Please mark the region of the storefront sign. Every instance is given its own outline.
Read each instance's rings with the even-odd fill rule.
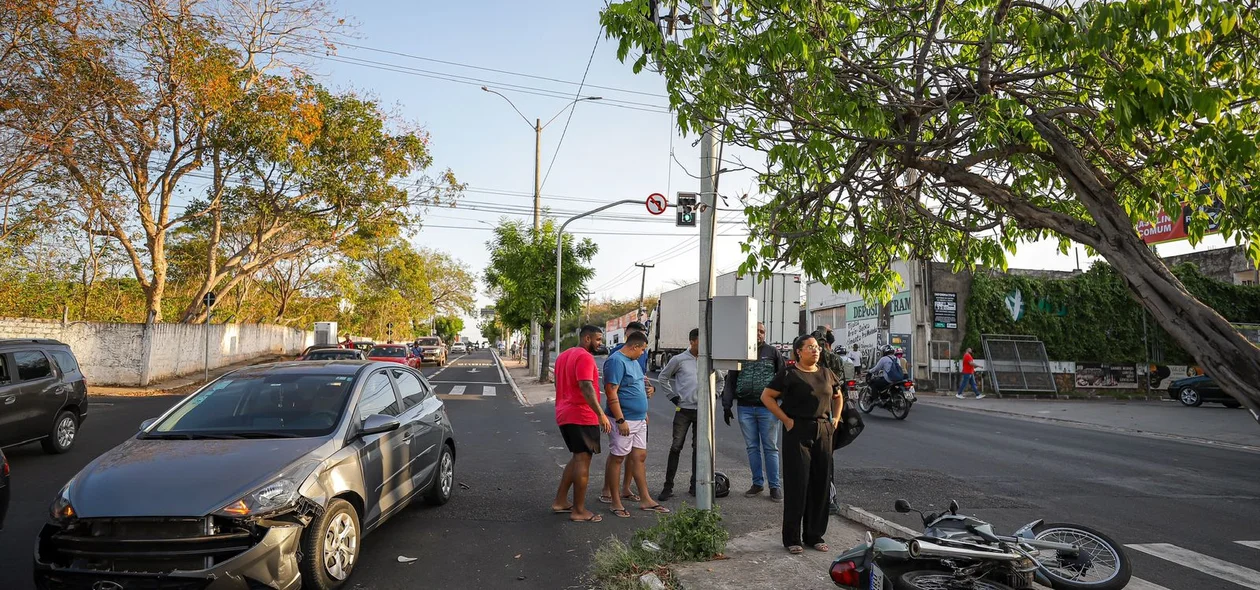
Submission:
[[[878,319],[882,307],[880,303],[867,303],[860,300],[846,304],[848,322],[872,319]],[[911,310],[911,302],[910,291],[899,292],[889,303],[890,316],[909,314]]]
[[[934,308],[934,328],[953,329],[957,329],[957,293],[951,292],[933,292]]]
[[[1155,244],[1180,240],[1188,237],[1187,228],[1196,210],[1187,204],[1183,204],[1175,216],[1161,210],[1158,214],[1155,222],[1139,222],[1136,229],[1146,244]],[[1219,232],[1219,218],[1223,208],[1218,200],[1211,206],[1200,206],[1197,210],[1208,217],[1208,222],[1205,228],[1205,234]]]
[[[1078,387],[1094,389],[1138,389],[1137,368],[1135,364],[1109,364],[1076,362],[1076,382]]]

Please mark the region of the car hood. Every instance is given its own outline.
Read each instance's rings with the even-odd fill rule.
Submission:
[[[76,475],[70,487],[70,503],[80,518],[160,516],[200,516],[212,513],[272,480],[287,466],[317,450],[328,438],[217,440],[149,440],[133,438],[99,457]]]

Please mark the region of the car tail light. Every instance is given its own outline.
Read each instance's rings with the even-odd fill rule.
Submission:
[[[832,564],[830,571],[830,576],[833,582],[840,586],[855,588],[859,587],[860,581],[860,576],[856,564],[852,561],[838,561]]]
[[[0,468],[0,474],[6,477],[10,475],[10,467],[6,456],[3,460],[3,464]]]

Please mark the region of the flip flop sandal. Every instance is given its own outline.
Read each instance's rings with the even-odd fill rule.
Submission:
[[[600,495],[597,500],[601,503],[607,504],[611,504],[612,500],[611,496]]]
[[[660,514],[667,514],[672,512],[670,509],[660,504],[656,504],[656,505],[648,507],[641,507],[640,509],[644,511],[653,512]]]
[[[600,515],[592,513],[590,517],[586,518],[574,519],[570,518],[570,522],[581,523],[586,522],[595,523],[602,522],[602,518]]]
[[[568,506],[568,507],[560,509],[553,509],[553,514],[567,514],[572,512],[572,505]]]
[[[623,500],[627,500],[635,502],[641,501],[641,497],[636,494],[629,494],[627,495],[623,495],[622,498]]]
[[[813,545],[812,544],[812,548],[820,552],[829,552],[830,550],[828,544],[824,543],[817,543]]]
[[[795,555],[802,554],[804,550],[803,546],[797,545],[787,547],[788,553]]]
[[[615,509],[610,509],[610,512],[620,518],[630,518],[631,516],[630,512],[625,509],[617,509],[613,508]]]

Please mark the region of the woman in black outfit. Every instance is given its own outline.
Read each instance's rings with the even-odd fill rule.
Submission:
[[[823,537],[829,521],[829,485],[833,467],[831,438],[841,414],[843,401],[840,378],[819,363],[821,349],[818,341],[810,334],[797,339],[792,346],[798,363],[781,371],[769,384],[762,394],[762,402],[784,425],[781,449],[783,477],[784,507],[782,536],[784,546],[793,554],[803,553],[803,541],[818,551],[826,552],[830,550]]]

